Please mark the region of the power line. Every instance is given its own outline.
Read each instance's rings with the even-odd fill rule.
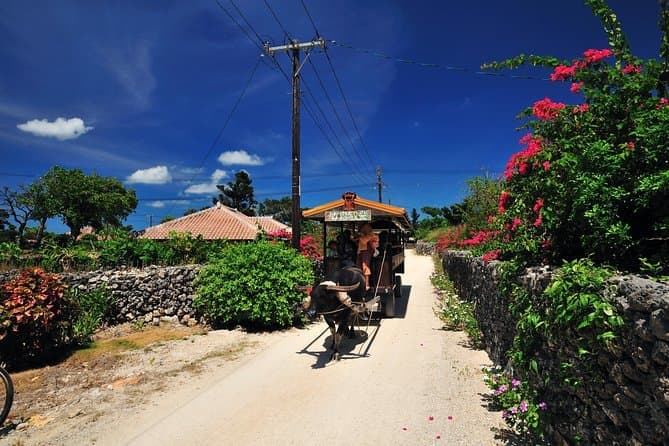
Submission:
[[[437,63],[430,63],[420,62],[412,59],[395,57],[373,49],[360,48],[349,44],[341,43],[331,40],[327,40],[331,45],[352,50],[379,58],[403,64],[414,65],[426,68],[442,69],[449,71],[458,71],[481,76],[531,80],[548,81],[551,79],[524,75],[514,75],[503,73],[478,70],[462,67],[448,65]]]
[[[352,113],[349,102],[345,94],[341,83],[337,74],[335,70],[331,59],[328,52],[324,51],[325,54],[330,67],[340,92],[344,100],[345,105],[362,146],[366,154],[372,165],[376,164],[370,154],[367,148],[363,138]]]
[[[350,144],[354,152],[358,157],[362,164],[363,165],[367,163],[362,159],[362,157],[356,149],[354,143],[345,127],[341,118],[335,107],[333,102],[325,86],[321,77],[316,68],[315,64],[309,58],[309,62],[324,93],[326,98],[330,105],[334,114]]]
[[[275,12],[267,0],[263,0],[264,3],[269,10],[271,14],[275,20],[282,30],[285,36],[290,40],[292,40],[292,39],[290,35],[285,28]]]
[[[301,0],[301,3],[306,14],[314,29],[316,36],[316,37],[320,37],[320,34],[312,17],[308,9],[304,0]]]

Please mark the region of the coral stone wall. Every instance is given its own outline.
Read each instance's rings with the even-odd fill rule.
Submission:
[[[103,286],[110,292],[114,300],[115,322],[140,322],[157,324],[162,320],[182,323],[188,325],[194,325],[202,317],[195,312],[192,304],[195,294],[193,282],[201,265],[187,265],[183,266],[165,267],[153,266],[142,269],[120,269],[73,273],[61,273],[62,280],[70,287],[85,291],[90,291]],[[17,273],[17,272],[5,272],[0,274],[0,284]]]
[[[556,382],[544,387],[553,419],[550,431],[554,444],[649,445],[669,445],[669,285],[636,276],[612,277],[609,282],[608,297],[615,305],[625,321],[618,343],[621,348],[601,353],[595,358],[590,358],[572,371],[578,380],[580,372],[598,375],[597,383],[585,377],[580,385],[564,385]],[[466,252],[449,251],[441,255],[444,271],[449,275],[462,298],[475,303],[475,314],[486,339],[488,353],[493,361],[503,366],[507,365],[506,353],[512,345],[516,322],[510,313],[508,298],[500,294],[497,262],[486,263]],[[540,369],[558,371],[564,359],[559,351],[578,350],[577,341],[565,335],[561,346],[542,345],[538,361]],[[521,280],[535,299],[540,299],[543,291],[550,282],[552,274],[550,267],[527,269]]]

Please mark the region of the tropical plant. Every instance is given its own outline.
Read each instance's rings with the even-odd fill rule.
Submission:
[[[64,344],[70,336],[70,311],[63,297],[66,288],[59,276],[45,272],[38,268],[22,270],[18,276],[0,285],[0,354],[4,360],[17,362],[35,357],[46,348]]]

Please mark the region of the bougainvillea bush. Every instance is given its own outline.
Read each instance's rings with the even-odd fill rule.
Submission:
[[[528,120],[524,127],[528,131],[520,140],[521,150],[510,157],[504,173],[505,183],[499,198],[498,211],[488,219],[492,226],[472,236],[470,247],[489,258],[518,259],[531,263],[552,262],[586,257],[626,269],[637,270],[643,265],[651,265],[667,274],[669,267],[669,104],[667,97],[669,71],[668,12],[664,12],[660,23],[663,33],[661,60],[642,60],[632,54],[615,15],[602,0],[586,1],[601,20],[609,37],[610,48],[588,49],[572,60],[559,60],[553,57],[525,56],[487,65],[491,68],[514,68],[526,63],[551,68],[550,81],[563,83],[574,99],[566,103],[542,97],[520,115]]]

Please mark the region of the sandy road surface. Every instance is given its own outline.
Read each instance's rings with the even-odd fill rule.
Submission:
[[[97,435],[97,444],[162,445],[308,445],[381,444],[414,445],[440,444],[477,445],[498,444],[490,428],[499,426],[500,415],[487,410],[481,396],[486,390],[481,378],[481,367],[489,363],[486,353],[463,348],[464,335],[440,331],[440,321],[433,315],[434,297],[428,277],[432,270],[432,259],[408,252],[402,299],[398,305],[400,317],[382,320],[369,328],[368,335],[345,343],[342,361],[325,366],[329,356],[324,350],[330,336],[324,324],[317,324],[306,330],[294,331],[232,370],[226,370],[218,378],[210,376],[210,385],[201,390],[188,392],[186,398],[173,398],[136,417],[131,417]],[[365,327],[359,327],[358,332],[363,335]]]

